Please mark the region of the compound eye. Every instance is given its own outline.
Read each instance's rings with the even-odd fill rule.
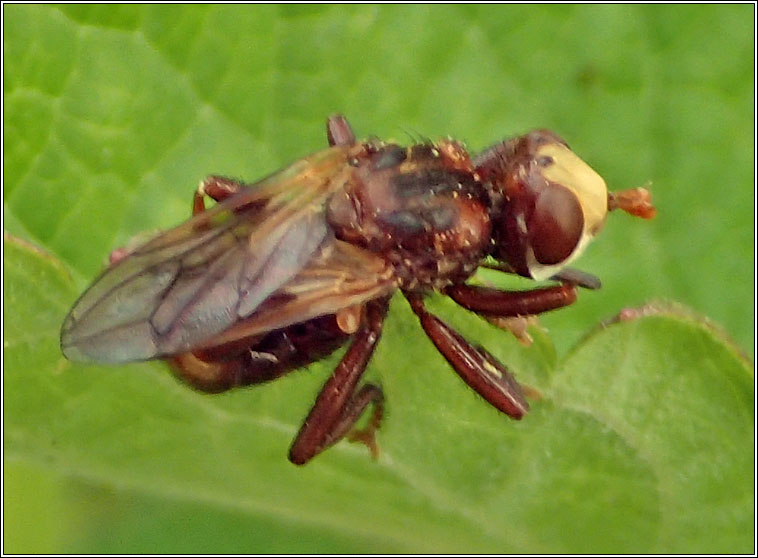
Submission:
[[[528,222],[529,240],[536,260],[543,265],[552,265],[561,263],[570,256],[580,241],[584,226],[584,217],[582,208],[575,194],[567,188],[555,183],[550,183],[538,193],[533,214]]]

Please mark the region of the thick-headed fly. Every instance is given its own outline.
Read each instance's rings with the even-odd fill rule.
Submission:
[[[431,340],[465,382],[497,409],[518,420],[529,410],[521,388],[506,368],[487,351],[473,345],[425,308],[424,293],[441,291],[462,306],[493,321],[538,314],[571,304],[576,298],[576,286],[595,288],[600,284],[593,276],[567,268],[601,229],[609,211],[618,208],[646,219],[655,215],[648,192],[642,188],[609,194],[602,178],[571,151],[562,138],[542,129],[497,144],[472,159],[460,143],[449,140],[406,147],[374,140],[358,142],[344,117],[332,116],[326,126],[331,147],[304,158],[253,185],[213,175],[202,182],[193,198],[193,218],[137,247],[115,250],[109,266],[78,300],[66,318],[61,331],[61,349],[68,359],[109,363],[164,359],[180,378],[201,391],[216,392],[267,381],[322,358],[348,343],[347,350],[316,400],[289,452],[290,461],[301,465],[344,437],[364,442],[376,454],[375,433],[381,418],[384,395],[378,386],[358,383],[379,340],[391,295],[400,289]],[[553,279],[558,285],[527,291],[508,292],[465,283],[483,265],[538,280]],[[370,402],[374,413],[363,431],[352,428]],[[218,203],[206,209],[206,196]]]

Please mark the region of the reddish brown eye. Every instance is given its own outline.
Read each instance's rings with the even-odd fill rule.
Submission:
[[[528,223],[529,238],[535,257],[540,264],[551,265],[560,263],[569,257],[581,238],[584,222],[583,212],[575,194],[568,189],[552,182],[540,192],[537,198],[534,211]]]

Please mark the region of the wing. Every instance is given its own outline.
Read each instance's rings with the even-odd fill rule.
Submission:
[[[208,348],[238,341],[245,338],[324,315],[336,313],[342,309],[363,304],[370,300],[391,294],[398,287],[393,268],[381,257],[348,243],[336,240],[330,232],[327,239],[319,248],[307,265],[289,281],[260,304],[254,313],[205,343],[201,344],[201,348]]]
[[[107,269],[81,296],[65,319],[61,333],[61,349],[68,359],[116,363],[160,358],[187,351],[254,313],[261,303],[298,274],[330,236],[324,216],[325,200],[343,186],[351,173],[350,160],[363,152],[363,146],[336,146],[304,158],[171,230],[162,233]]]

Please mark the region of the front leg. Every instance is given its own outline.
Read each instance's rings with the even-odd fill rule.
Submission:
[[[520,386],[506,368],[492,355],[483,348],[473,346],[454,330],[438,318],[427,311],[420,295],[412,293],[404,293],[413,310],[419,318],[424,330],[440,352],[464,381],[494,407],[515,419],[521,419],[528,411],[529,407]]]
[[[576,299],[576,289],[574,283],[565,283],[559,286],[523,291],[502,291],[498,289],[462,284],[445,288],[445,293],[461,306],[478,314],[497,327],[512,333],[521,344],[529,346],[533,341],[528,332],[529,327],[538,324],[536,315],[572,304]]]
[[[454,285],[445,289],[445,293],[457,303],[467,309],[487,317],[506,317],[535,315],[567,306],[576,301],[576,286],[570,282],[558,286],[522,291],[505,291],[493,288],[462,284]]]
[[[367,303],[364,323],[356,333],[349,347],[330,378],[324,386],[294,441],[290,449],[289,458],[295,464],[302,465],[338,441],[347,434],[355,424],[368,404],[374,402],[374,413],[367,430],[355,432],[351,439],[365,443],[376,456],[376,449],[374,434],[382,415],[383,396],[380,388],[368,383],[356,393],[356,387],[372,355],[380,337],[389,302],[387,298]]]

